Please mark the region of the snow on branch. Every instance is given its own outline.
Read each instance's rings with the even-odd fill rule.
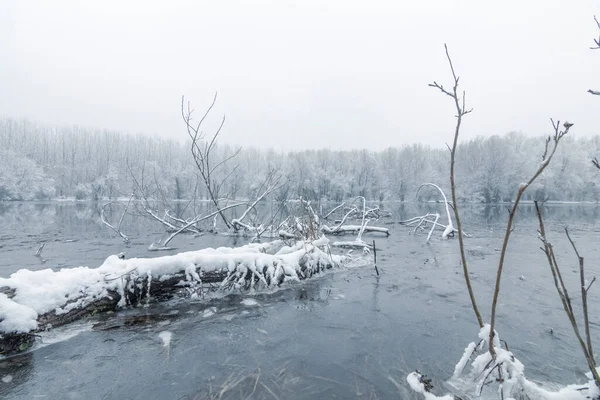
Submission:
[[[445,194],[441,188],[435,184],[431,183],[424,183],[419,186],[416,194],[417,196],[422,187],[427,186],[431,186],[437,189],[440,193],[443,199],[444,203],[448,222],[442,234],[442,239],[447,239],[450,235],[454,235],[454,233],[459,231],[453,226],[452,218],[450,213],[449,204]],[[432,235],[429,235],[428,239],[429,241],[429,237]]]
[[[381,227],[367,226],[371,219],[379,219],[380,213],[379,207],[368,208],[364,196],[358,196],[352,203],[350,207],[345,210],[346,212],[340,221],[336,221],[337,225],[332,228],[326,225],[322,225],[320,229],[325,234],[330,235],[353,234],[359,234],[358,240],[360,241],[363,233],[382,233],[389,237],[389,229]],[[361,225],[348,225],[344,223],[350,218],[356,218],[361,220]],[[340,209],[342,206],[338,206],[326,215],[329,216],[336,210]],[[353,204],[357,202],[362,202],[362,208],[358,208]]]
[[[597,398],[600,391],[591,376],[586,384],[575,384],[564,387],[556,391],[548,391],[525,377],[525,367],[512,353],[505,342],[500,340],[498,334],[494,335],[494,356],[489,351],[487,341],[490,336],[490,325],[486,323],[479,333],[479,341],[469,343],[456,366],[452,378],[445,383],[453,394],[438,396],[432,393],[433,386],[430,379],[418,371],[412,373],[407,376],[407,381],[412,390],[422,395],[425,400],[448,400],[482,398],[486,399],[495,398],[502,400],[518,399],[547,400],[561,399],[578,400]]]

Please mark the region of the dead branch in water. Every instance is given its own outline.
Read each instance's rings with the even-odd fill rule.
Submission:
[[[440,193],[443,199],[448,222],[442,234],[442,239],[447,239],[449,236],[460,231],[454,227],[451,216],[450,212],[449,203],[443,190],[437,185],[433,183],[422,183],[417,190],[416,195],[417,197],[422,187],[426,186],[430,186],[436,188]],[[433,227],[427,240],[428,242],[431,235]],[[436,222],[432,225],[436,225],[438,217],[436,217]]]
[[[121,227],[125,216],[132,201],[135,196],[135,191],[130,197],[128,201],[125,205],[122,213],[119,220],[117,227],[115,227],[107,221],[105,215],[105,211],[106,207],[115,204],[122,204],[117,202],[110,202],[103,205],[101,211],[101,222],[107,226],[121,237],[123,241],[126,245],[130,245],[130,241],[129,237],[122,232]]]
[[[379,219],[382,213],[378,206],[371,208],[366,206],[366,199],[362,196],[358,196],[351,204],[340,221],[336,221],[336,226],[332,227],[324,225],[320,228],[323,233],[329,235],[352,234],[356,233],[359,235],[357,240],[360,242],[363,233],[382,233],[389,237],[389,229],[380,227],[368,226],[369,222],[374,219]],[[349,225],[345,222],[351,218],[356,218],[361,220],[360,225]],[[334,211],[342,207],[340,205],[326,215],[329,216]],[[356,202],[362,203],[362,207],[360,208],[355,205]]]

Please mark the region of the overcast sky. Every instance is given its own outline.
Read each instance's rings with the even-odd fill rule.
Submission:
[[[207,106],[217,90],[220,96],[213,117],[214,122],[225,112],[227,119],[222,141],[248,146],[267,146],[280,149],[307,148],[349,149],[366,147],[376,149],[417,142],[439,146],[452,139],[454,113],[451,100],[426,85],[433,80],[451,84],[442,43],[447,41],[469,105],[475,109],[464,123],[463,138],[520,131],[533,136],[548,132],[550,117],[574,121],[573,135],[600,134],[600,99],[585,92],[591,88],[600,89],[600,52],[588,49],[599,34],[592,17],[600,14],[600,1],[480,1],[356,1],[352,0],[244,1],[52,1],[0,0],[0,116],[30,119],[48,124],[73,125],[185,139],[180,113],[181,94],[185,94],[198,111]]]

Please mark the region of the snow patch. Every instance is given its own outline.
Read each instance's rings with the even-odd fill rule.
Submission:
[[[423,383],[421,383],[421,376],[418,372],[413,372],[407,376],[407,381],[412,390],[423,395],[426,400],[454,400],[454,397],[449,395],[441,396],[437,396],[431,393],[426,391]]]
[[[10,299],[4,294],[0,292],[0,331],[7,332],[26,332],[38,328],[37,320],[38,314],[32,309],[26,306],[20,304]]]
[[[241,304],[247,306],[259,306],[259,303],[254,299],[250,298],[246,298],[241,301]]]
[[[203,311],[202,316],[205,318],[207,318],[213,315],[217,312],[217,308],[215,307],[209,307]]]
[[[172,338],[172,332],[168,331],[163,331],[159,333],[158,336],[162,341],[163,342],[163,346],[166,347],[170,346],[170,345]]]

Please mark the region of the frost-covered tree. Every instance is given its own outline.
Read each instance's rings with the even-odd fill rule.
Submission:
[[[12,151],[0,150],[0,200],[30,200],[51,198],[54,194],[54,187],[52,179],[47,176],[41,167],[37,165],[34,161],[26,157],[19,155]]]
[[[205,185],[199,185],[197,168],[190,156],[189,144],[180,141],[72,127],[48,127],[30,122],[5,119],[0,121],[0,147],[33,161],[52,180],[53,196],[85,199],[129,197],[135,185],[129,168],[137,169],[145,162],[149,179],[156,177],[167,199],[211,198]],[[288,196],[316,200],[341,201],[363,195],[370,200],[426,201],[439,199],[435,191],[423,190],[415,200],[415,193],[420,183],[429,181],[442,182],[439,178],[447,175],[448,149],[415,144],[378,151],[337,151],[326,149],[283,152],[271,149],[246,148],[237,155],[234,163],[225,163],[212,173],[212,178],[220,183],[219,193],[224,196],[241,199],[251,198],[265,173],[275,166],[289,182]],[[519,183],[534,171],[540,160],[528,155],[536,153],[540,139],[528,137],[520,132],[500,136],[477,137],[459,144],[456,159],[458,201],[485,202],[512,201]],[[598,201],[599,196],[597,170],[588,161],[600,154],[600,136],[589,138],[570,138],[567,146],[557,151],[557,163],[549,166],[546,177],[537,182],[524,196],[526,200]],[[225,158],[237,149],[226,144],[216,144],[212,150],[215,160]],[[445,191],[450,187],[441,185]]]

